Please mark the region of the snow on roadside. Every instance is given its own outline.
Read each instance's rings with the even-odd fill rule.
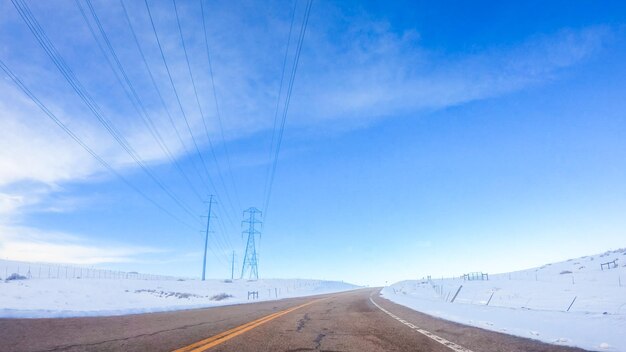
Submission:
[[[231,282],[220,280],[186,280],[182,281],[170,280],[95,279],[29,279],[23,280],[0,281],[0,318],[39,318],[120,315],[207,307],[246,303],[345,291],[359,287],[347,283],[332,281],[289,279],[270,279],[254,281],[238,280]],[[258,300],[248,299],[249,291],[258,291]]]
[[[574,346],[597,351],[626,351],[626,279],[626,266],[626,250],[618,250],[521,271],[490,276],[488,281],[465,281],[461,278],[437,280],[416,280],[399,282],[383,289],[380,295],[394,302],[433,316],[486,329],[561,345]],[[600,264],[615,260],[617,264],[602,268]],[[463,285],[452,304],[452,298]]]

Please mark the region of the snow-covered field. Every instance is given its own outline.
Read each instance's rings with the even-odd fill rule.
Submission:
[[[111,272],[95,274],[96,278],[63,277],[64,266],[59,270],[60,276],[47,278],[48,265],[32,264],[31,271],[38,270],[41,265],[43,273],[39,279],[35,273],[29,279],[0,281],[0,317],[31,318],[117,315],[186,309],[245,303],[344,291],[359,288],[346,282],[293,279],[268,279],[255,281],[237,280],[230,282],[219,280],[178,279],[170,277],[151,276],[132,273]],[[258,292],[258,299],[248,298],[248,292]],[[1,261],[0,265],[15,265],[16,262]],[[71,266],[68,273],[74,270]],[[4,279],[6,275],[0,275]]]
[[[461,323],[556,344],[575,346],[590,350],[609,351],[626,351],[626,248],[592,256],[588,256],[521,271],[489,276],[489,280],[462,280],[464,278],[404,281],[382,289],[382,296],[395,302],[430,315]],[[615,261],[615,265],[604,266],[603,271],[600,264]]]

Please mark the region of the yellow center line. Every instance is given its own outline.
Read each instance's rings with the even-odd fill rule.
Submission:
[[[328,298],[321,298],[323,299],[314,300],[307,303],[274,313],[231,329],[213,336],[194,343],[190,345],[175,350],[172,352],[201,352],[225,342],[237,336],[255,328],[263,324],[287,314],[301,308],[323,300]]]

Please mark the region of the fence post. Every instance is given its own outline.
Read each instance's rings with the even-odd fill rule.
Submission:
[[[493,291],[489,299],[486,304],[486,306],[488,306],[490,302],[491,301],[493,296],[494,296],[495,292],[496,291]]]
[[[568,313],[570,309],[576,300],[577,298],[577,297],[576,295],[570,304],[567,309],[567,311]]]
[[[453,303],[461,290],[463,286],[464,285],[460,285],[460,286],[455,294],[451,300],[450,303]]]

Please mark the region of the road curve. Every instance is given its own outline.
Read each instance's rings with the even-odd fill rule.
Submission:
[[[388,351],[479,352],[583,351],[579,349],[551,345],[442,320],[400,306],[378,296],[378,289],[364,289],[342,293],[204,309],[110,317],[67,318],[61,319],[0,319],[0,351],[195,351],[255,351]]]

